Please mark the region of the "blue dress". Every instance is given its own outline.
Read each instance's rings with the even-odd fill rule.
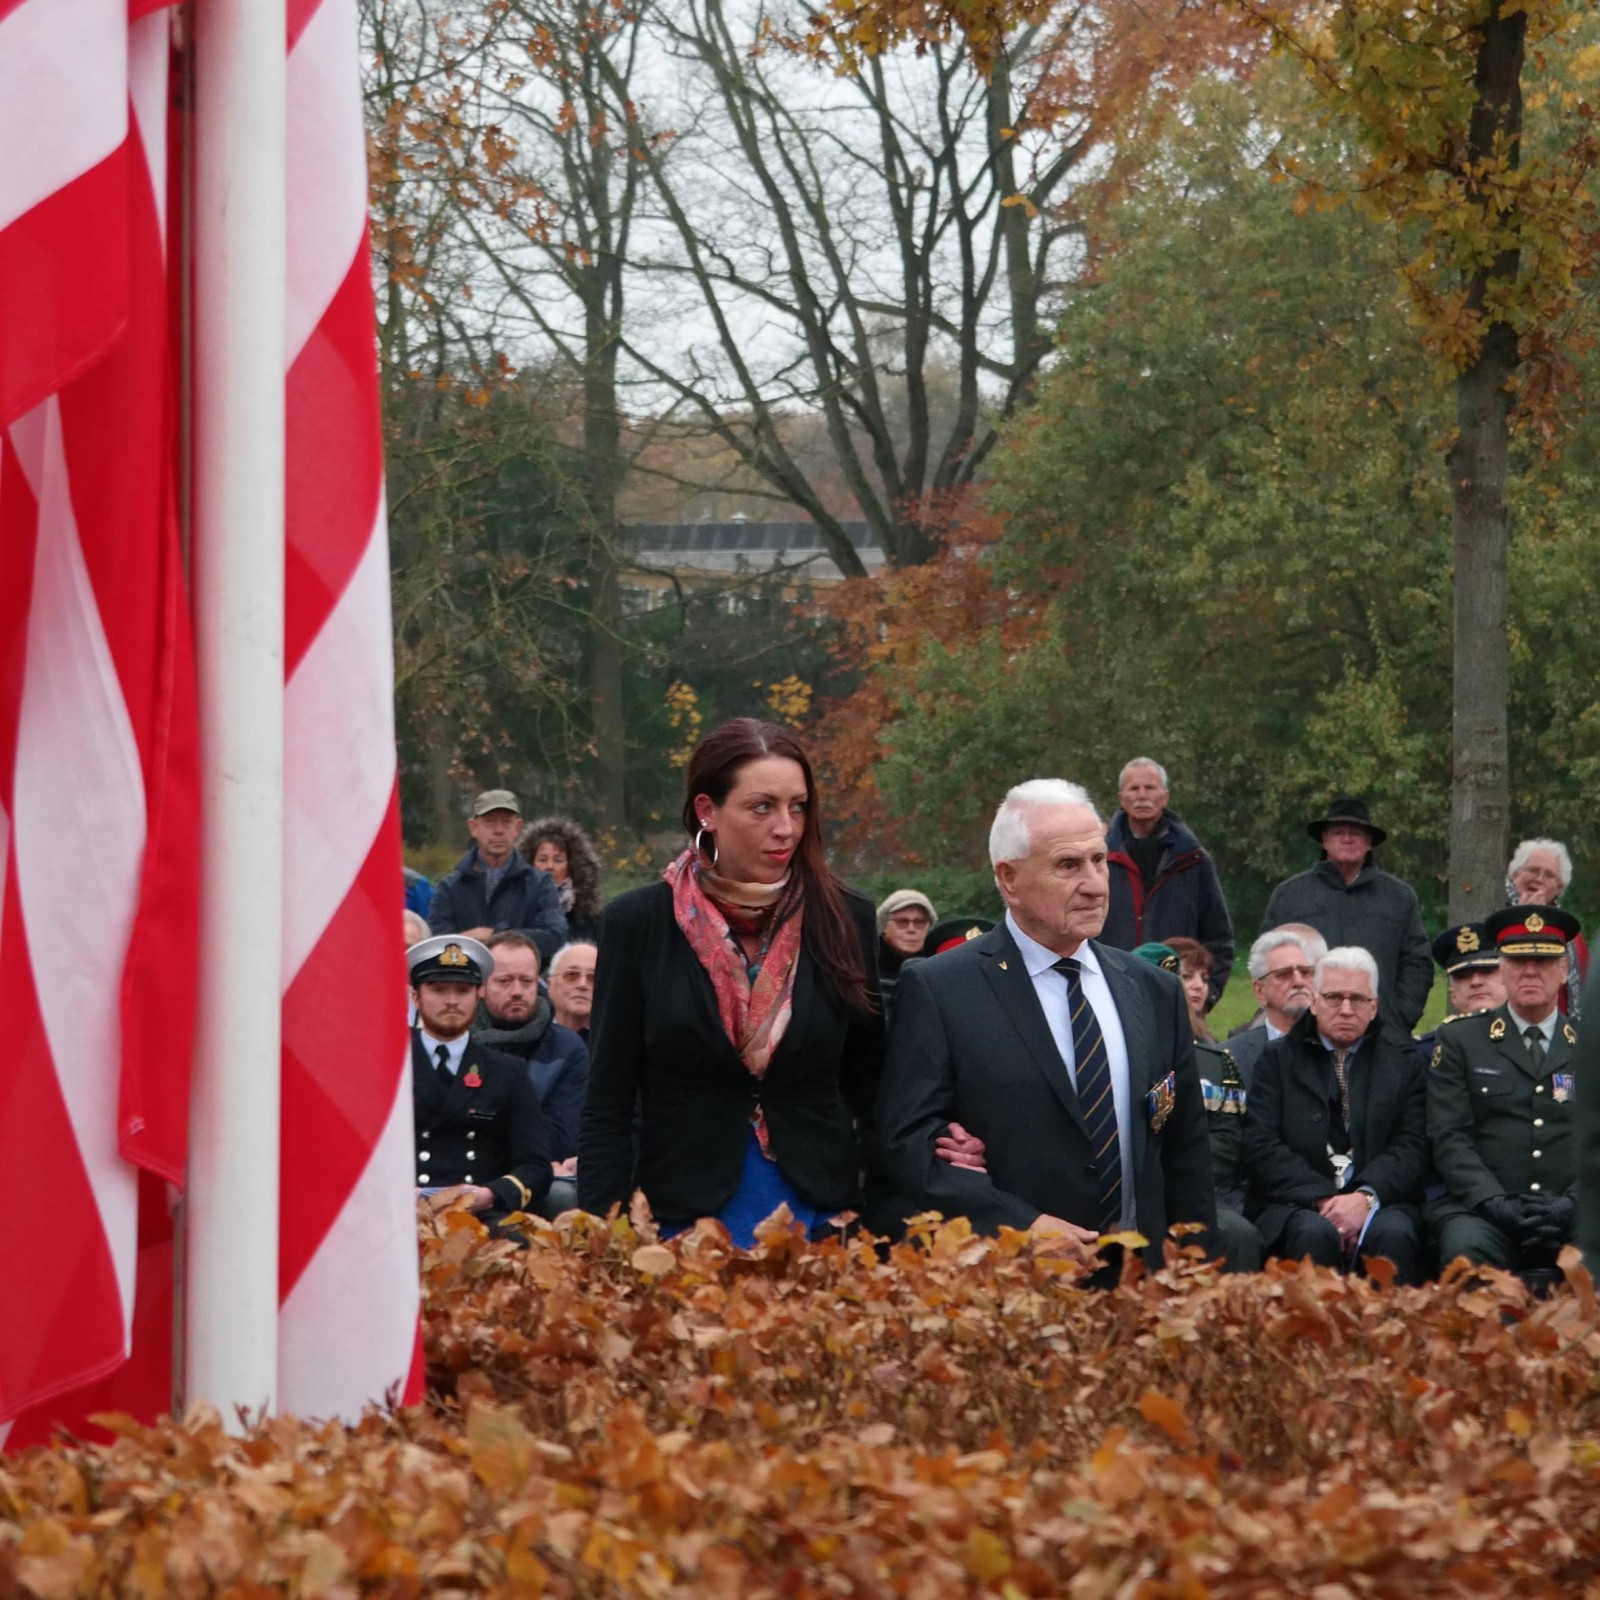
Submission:
[[[740,1181],[734,1192],[714,1215],[727,1229],[735,1246],[744,1250],[755,1247],[755,1228],[782,1204],[786,1204],[794,1218],[801,1223],[810,1238],[826,1219],[827,1213],[803,1200],[781,1172],[777,1164],[763,1155],[753,1126],[748,1133]],[[662,1223],[661,1235],[669,1238],[689,1227],[690,1223]]]

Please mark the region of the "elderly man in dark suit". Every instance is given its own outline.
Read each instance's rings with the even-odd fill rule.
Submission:
[[[1393,1262],[1396,1282],[1420,1283],[1424,1268],[1422,1206],[1428,1166],[1425,1079],[1409,1035],[1380,1019],[1378,970],[1370,953],[1359,947],[1330,949],[1317,965],[1312,1009],[1267,1048],[1256,1065],[1244,1121],[1244,1163],[1249,1185],[1246,1209],[1270,1254],[1347,1270],[1372,1256]]]
[[[1084,1263],[1095,1262],[1099,1235],[1135,1229],[1149,1241],[1147,1259],[1158,1263],[1169,1224],[1198,1223],[1208,1243],[1215,1226],[1215,1203],[1206,1120],[1184,994],[1174,976],[1095,942],[1106,913],[1108,876],[1104,825],[1082,788],[1055,780],[1034,780],[1011,789],[995,818],[989,849],[1007,914],[1000,927],[903,972],[879,1105],[885,1165],[897,1189],[925,1208],[968,1217],[981,1232],[1006,1225],[1050,1236]],[[982,1170],[941,1159],[936,1149],[954,1122],[982,1140]]]

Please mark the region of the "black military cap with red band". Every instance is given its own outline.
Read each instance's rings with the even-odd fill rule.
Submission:
[[[1558,907],[1546,905],[1520,905],[1506,908],[1485,919],[1482,925],[1484,934],[1502,956],[1529,959],[1564,959],[1569,943],[1581,932],[1578,919]]]

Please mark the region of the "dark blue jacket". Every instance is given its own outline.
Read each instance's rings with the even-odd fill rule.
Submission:
[[[555,884],[548,874],[535,869],[515,851],[491,899],[485,892],[485,872],[474,847],[461,858],[454,869],[435,883],[428,919],[433,934],[459,933],[485,925],[495,932],[519,930],[535,942],[544,968],[567,937],[567,925]]]
[[[1154,832],[1163,845],[1154,884],[1147,894],[1138,868],[1125,846],[1129,833],[1126,814],[1120,808],[1113,817],[1107,835],[1109,890],[1107,917],[1099,942],[1124,950],[1133,950],[1141,944],[1185,936],[1206,945],[1214,962],[1208,983],[1212,1003],[1224,990],[1235,957],[1231,920],[1213,861],[1191,831],[1171,809],[1164,810]]]
[[[540,994],[533,1017],[519,1029],[501,1030],[481,1004],[473,1026],[473,1037],[487,1048],[524,1062],[544,1120],[551,1159],[558,1162],[576,1155],[579,1127],[588,1078],[588,1049],[576,1032],[554,1022],[552,1004]]]
[[[580,1122],[588,1078],[588,1050],[576,1033],[553,1021],[538,1048],[528,1062],[528,1070],[544,1115],[554,1160],[563,1160],[576,1156]]]

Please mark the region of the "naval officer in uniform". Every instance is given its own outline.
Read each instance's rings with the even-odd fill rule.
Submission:
[[[411,1036],[417,1190],[460,1199],[487,1224],[497,1223],[511,1212],[535,1212],[551,1186],[552,1171],[538,1097],[522,1061],[485,1049],[470,1039],[470,1026],[494,962],[489,949],[470,937],[448,934],[421,940],[406,953],[417,1023]]]
[[[1437,1028],[1416,1039],[1417,1054],[1424,1068],[1431,1066],[1440,1028],[1462,1016],[1478,1013],[1504,1004],[1506,996],[1498,951],[1484,933],[1482,923],[1463,923],[1447,928],[1432,942],[1433,960],[1445,971],[1447,983],[1447,1013]]]
[[[1428,1130],[1444,1194],[1429,1203],[1428,1221],[1438,1234],[1442,1264],[1457,1258],[1520,1271],[1552,1267],[1561,1246],[1574,1238],[1576,1177],[1574,1069],[1578,1043],[1576,1029],[1558,1010],[1569,942],[1580,931],[1576,918],[1553,906],[1521,905],[1492,914],[1482,925],[1485,941],[1496,948],[1507,997],[1504,1005],[1442,1025],[1428,1076]]]

